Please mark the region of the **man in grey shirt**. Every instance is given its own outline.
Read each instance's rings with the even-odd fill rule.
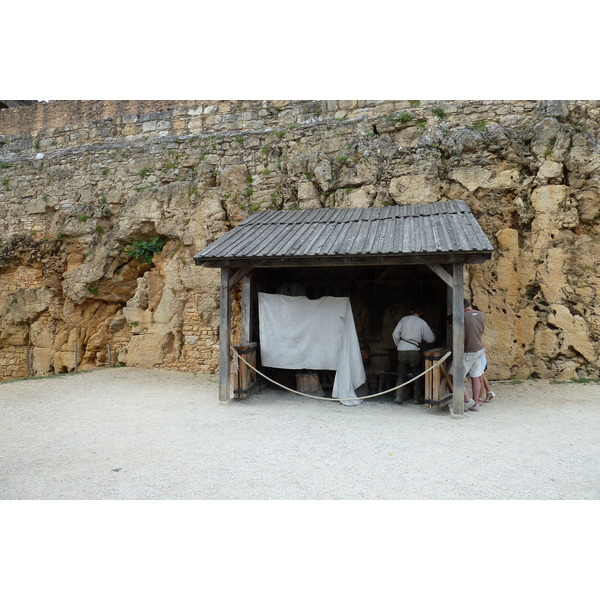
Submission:
[[[430,327],[421,317],[423,310],[421,306],[415,305],[411,308],[411,314],[402,318],[398,323],[392,334],[393,339],[398,351],[398,373],[397,386],[409,380],[410,371],[415,376],[421,372],[421,355],[420,346],[422,342],[432,343],[435,337]],[[423,378],[421,377],[414,382],[414,404],[423,404],[424,390]],[[396,390],[396,401],[402,404],[403,400],[408,398],[407,386]]]

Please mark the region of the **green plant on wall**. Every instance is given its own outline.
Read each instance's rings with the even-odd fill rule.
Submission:
[[[554,147],[557,141],[557,137],[551,137],[549,141],[547,147],[545,151],[544,156],[547,157],[551,154],[552,154]]]
[[[153,258],[154,254],[161,252],[167,241],[157,236],[155,236],[149,240],[137,240],[131,243],[127,250],[128,255],[138,259],[143,262],[154,266]]]

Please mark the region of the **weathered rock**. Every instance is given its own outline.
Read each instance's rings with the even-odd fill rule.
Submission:
[[[599,103],[571,101],[468,102],[346,101],[124,102],[66,102],[0,111],[0,238],[0,379],[24,373],[25,345],[31,345],[35,374],[74,369],[74,345],[78,345],[80,368],[107,364],[107,347],[126,364],[215,372],[218,360],[219,270],[195,268],[192,255],[258,210],[330,207],[354,208],[465,199],[496,249],[491,261],[467,268],[465,291],[487,315],[486,341],[490,378],[562,377],[600,374],[600,322],[598,244],[600,237],[600,188]],[[130,245],[157,236],[166,244],[148,263],[128,255]],[[236,298],[234,310],[236,332],[239,303]]]

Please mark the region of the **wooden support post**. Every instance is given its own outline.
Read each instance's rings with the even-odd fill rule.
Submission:
[[[112,365],[111,364],[111,347],[109,343],[107,346],[107,355],[108,365],[109,369]]]
[[[231,290],[241,280],[246,276],[250,274],[253,269],[249,267],[241,268],[234,272],[232,271],[230,275],[229,284]]]
[[[454,282],[454,277],[440,264],[433,263],[431,264],[427,264],[430,270],[437,274],[439,278],[443,280],[447,285],[446,292],[447,317],[453,314],[451,309],[452,305]],[[449,346],[450,334],[451,330],[449,325],[446,326],[446,345]]]
[[[251,340],[251,317],[252,313],[251,298],[251,294],[252,280],[251,275],[245,275],[242,280],[242,305],[241,310],[242,312],[241,317],[242,321],[241,326],[241,345],[244,346],[249,344]]]
[[[78,369],[78,343],[75,344],[74,353],[74,372],[77,373]]]
[[[427,264],[428,267],[435,273],[451,288],[453,287],[453,278],[451,274],[447,271],[439,264]]]
[[[219,341],[220,345],[219,368],[219,398],[220,402],[229,404],[231,400],[230,385],[230,360],[231,298],[229,282],[230,274],[230,268],[224,266],[221,270],[220,309],[220,322]]]
[[[452,328],[453,312],[452,308],[453,304],[453,289],[447,286],[446,309],[446,316],[447,320],[446,325],[446,345],[449,349],[451,345],[452,335]]]
[[[464,322],[464,263],[453,263],[453,279],[454,281],[452,299],[453,328],[453,398],[450,408],[452,416],[462,416],[464,412]]]

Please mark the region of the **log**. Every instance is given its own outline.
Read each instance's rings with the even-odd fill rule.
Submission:
[[[323,396],[324,392],[319,380],[318,372],[296,372],[296,387],[297,391],[307,394],[319,396]]]

